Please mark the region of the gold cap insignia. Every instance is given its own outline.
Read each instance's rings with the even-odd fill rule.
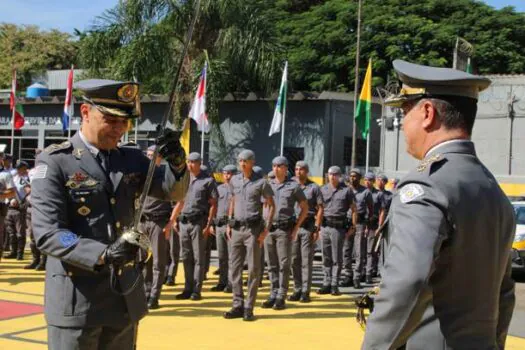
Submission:
[[[120,88],[118,89],[117,94],[120,101],[127,103],[131,103],[131,102],[135,101],[136,98],[139,90],[138,85],[134,84],[125,84]]]

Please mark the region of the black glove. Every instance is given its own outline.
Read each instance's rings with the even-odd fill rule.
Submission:
[[[106,249],[103,254],[105,263],[119,266],[123,266],[128,263],[134,261],[138,252],[139,248],[138,246],[131,244],[123,239],[121,236],[115,242],[109,245]]]
[[[169,129],[165,129],[163,133],[156,139],[156,144],[158,148],[159,155],[165,159],[171,166],[177,170],[181,170],[185,166],[186,160],[186,154],[179,140],[180,136],[180,133]]]

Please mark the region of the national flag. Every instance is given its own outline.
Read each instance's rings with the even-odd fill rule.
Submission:
[[[72,93],[74,74],[74,67],[72,66],[70,71],[68,75],[67,82],[66,96],[64,105],[64,109],[62,119],[62,127],[63,131],[69,130],[70,120],[73,116],[74,112],[74,106],[72,103]]]
[[[22,104],[18,103],[16,98],[17,80],[16,70],[13,70],[12,81],[12,87],[10,95],[10,109],[13,113],[13,124],[15,130],[19,130],[25,123],[23,107]]]
[[[468,57],[466,69],[466,72],[472,74],[472,70],[473,72],[472,68],[471,59],[472,58]]]
[[[190,118],[196,121],[199,131],[209,132],[210,128],[206,111],[206,83],[207,79],[206,74],[207,68],[207,64],[206,62],[200,77],[199,83],[193,103],[192,107],[189,114]]]
[[[363,138],[367,138],[369,133],[371,113],[372,91],[372,61],[370,58],[362,89],[357,106],[355,118],[356,124]]]
[[[183,129],[182,133],[180,137],[180,142],[187,155],[190,153],[190,129],[191,121],[188,117],[184,122]]]
[[[269,136],[280,132],[281,130],[282,119],[284,115],[286,109],[287,87],[287,78],[288,62],[286,62],[284,69],[280,87],[279,94],[270,129]]]

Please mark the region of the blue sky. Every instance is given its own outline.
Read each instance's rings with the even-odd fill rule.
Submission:
[[[72,33],[75,28],[82,30],[88,28],[96,16],[101,14],[104,10],[112,7],[118,3],[118,0],[10,0],[0,0],[0,22],[5,22],[19,24],[30,24],[37,25],[43,29],[47,29],[56,28],[60,30]],[[509,5],[515,6],[518,11],[525,12],[525,0],[482,0],[490,5],[499,8]]]

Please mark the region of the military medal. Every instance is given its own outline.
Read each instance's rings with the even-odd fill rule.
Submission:
[[[78,214],[83,215],[81,216],[86,216],[90,214],[91,210],[87,206],[83,206],[81,207],[77,210]]]

